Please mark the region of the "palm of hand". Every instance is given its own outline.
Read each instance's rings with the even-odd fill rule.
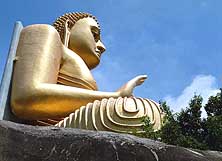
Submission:
[[[140,85],[147,79],[147,75],[140,75],[134,78],[129,81],[118,90],[117,91],[121,97],[123,97],[128,96],[126,97],[132,96],[133,90],[135,87]]]

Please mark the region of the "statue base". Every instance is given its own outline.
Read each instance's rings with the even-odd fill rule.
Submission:
[[[68,128],[47,127],[43,127],[19,124],[8,121],[0,121],[0,161],[44,161],[42,160],[50,161],[71,161],[75,160],[82,161],[146,161],[191,161],[213,161],[211,160],[217,161],[222,160],[222,152],[193,150],[170,145],[148,139],[140,138],[126,134],[120,134],[109,132],[100,132],[76,129]]]

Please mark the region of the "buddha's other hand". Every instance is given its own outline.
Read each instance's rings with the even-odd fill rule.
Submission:
[[[132,96],[133,90],[135,87],[140,85],[147,79],[147,75],[140,75],[134,78],[129,81],[119,89],[116,91],[120,93],[118,94],[123,97],[128,96]]]

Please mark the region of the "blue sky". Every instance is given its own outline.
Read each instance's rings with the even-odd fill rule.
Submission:
[[[68,0],[64,1],[58,0],[20,0],[18,1],[8,0],[0,2],[0,24],[1,28],[0,33],[0,79],[3,72],[12,33],[14,22],[20,20],[24,26],[37,23],[52,24],[57,17],[67,12],[88,12],[96,16],[100,23],[102,30],[102,38],[107,49],[102,58],[101,63],[93,72],[99,86],[99,89],[103,91],[113,91],[117,89],[130,79],[139,74],[147,74],[148,78],[142,86],[136,88],[134,95],[153,99],[157,101],[162,100],[167,100],[169,104],[173,107],[174,111],[178,111],[181,107],[185,107],[191,96],[195,93],[204,95],[205,101],[208,96],[216,93],[221,86],[222,74],[222,66],[221,62],[222,58],[222,12],[221,8],[222,4],[222,0],[167,0],[135,0],[108,0],[104,1],[100,0],[89,1],[83,0]]]

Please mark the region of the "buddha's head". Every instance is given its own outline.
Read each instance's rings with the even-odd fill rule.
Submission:
[[[69,13],[60,17],[55,21],[53,25],[59,33],[63,44],[80,56],[91,70],[92,68],[96,67],[99,64],[101,55],[105,50],[105,47],[102,42],[100,38],[100,27],[98,22],[96,18],[93,16],[87,13]]]

